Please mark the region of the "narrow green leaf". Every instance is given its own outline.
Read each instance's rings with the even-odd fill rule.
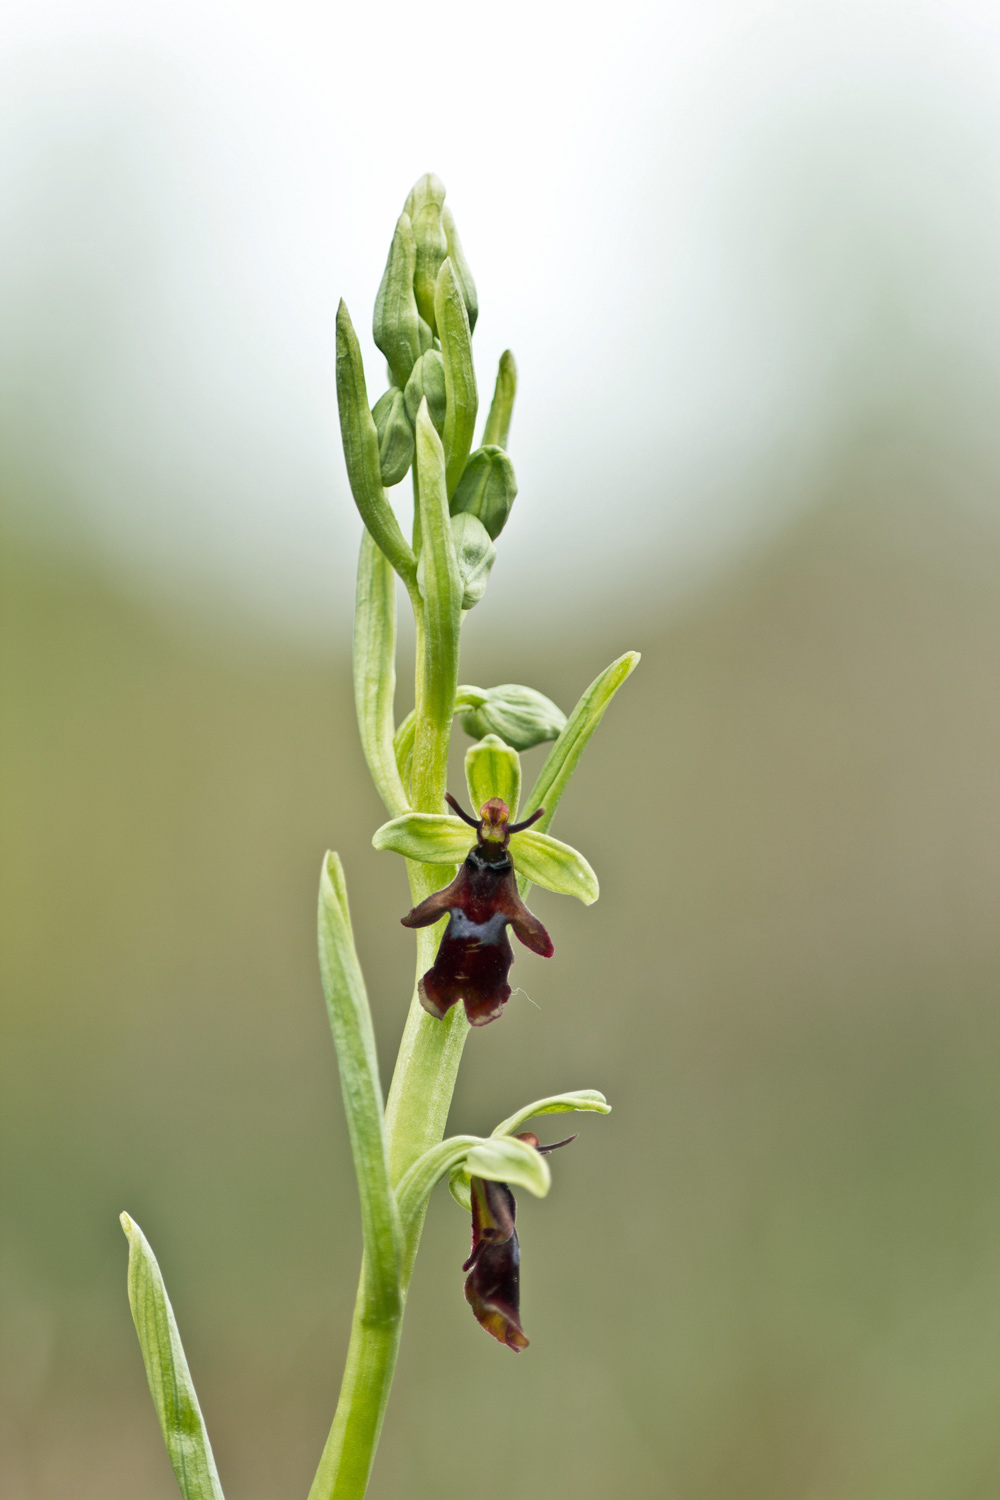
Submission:
[[[371,1322],[386,1323],[401,1315],[401,1238],[395,1199],[391,1188],[383,1115],[383,1103],[370,1010],[353,939],[343,869],[337,854],[328,852],[324,862],[319,894],[319,951],[321,972],[338,1062],[343,1097],[360,1197],[366,1259],[367,1316]]]
[[[462,591],[447,500],[443,448],[423,400],[416,419],[416,483],[421,542],[417,581],[422,603],[418,647],[418,689],[414,754],[411,781],[411,800],[426,811],[440,806],[444,791],[443,780],[452,721],[457,680]]]
[[[506,350],[500,358],[497,378],[492,402],[482,437],[482,447],[495,445],[507,449],[513,406],[516,393],[517,375],[515,360],[510,350]]]
[[[355,703],[362,747],[372,778],[388,812],[395,816],[408,810],[408,801],[398,767],[394,746],[394,717],[396,622],[395,575],[386,557],[366,529],[362,538],[358,568],[353,657]]]
[[[639,652],[631,651],[618,658],[593,682],[579,700],[549,753],[536,783],[525,805],[526,816],[540,807],[545,809],[544,816],[535,827],[542,832],[551,826],[556,808],[591,736],[598,725],[612,698],[640,661]]]
[[[416,245],[409,216],[404,212],[397,223],[382,280],[376,298],[373,319],[373,341],[386,357],[396,383],[400,388],[404,387],[420,351],[419,317],[414,292],[414,279],[416,264]]]
[[[152,1396],[171,1463],[184,1500],[223,1500],[223,1493],[209,1439],[175,1319],[156,1258],[143,1233],[126,1212],[119,1216],[129,1244],[128,1295]]]
[[[471,450],[478,405],[478,399],[472,352],[470,325],[461,288],[451,258],[445,258],[438,273],[435,291],[435,314],[444,365],[447,403],[443,438],[446,464],[447,491],[449,499],[455,492]]]
[[[520,794],[521,772],[519,755],[497,735],[489,734],[469,748],[465,758],[466,779],[474,815],[478,813],[483,803],[491,798],[498,797],[508,804],[511,822],[515,821]]]
[[[603,1094],[596,1090],[582,1090],[549,1097],[535,1101],[501,1122],[491,1134],[495,1136],[515,1135],[528,1120],[540,1115],[575,1111],[608,1114],[612,1110]]]
[[[337,393],[343,446],[351,490],[366,527],[401,577],[410,586],[415,580],[416,560],[403,535],[383,488],[377,429],[369,407],[360,347],[345,303],[341,300],[336,319],[336,347]]]
[[[599,887],[596,875],[590,865],[578,851],[546,834],[538,833],[534,827],[511,835],[509,849],[519,876],[557,893],[575,896],[588,906],[599,897]]]
[[[391,851],[426,864],[458,864],[463,862],[476,838],[474,832],[458,819],[447,815],[411,812],[383,824],[373,835],[372,844],[377,849]]]

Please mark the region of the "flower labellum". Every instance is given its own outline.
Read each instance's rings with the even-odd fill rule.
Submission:
[[[465,1295],[480,1325],[498,1341],[517,1352],[527,1347],[529,1342],[520,1323],[519,1292],[520,1249],[515,1227],[516,1205],[513,1193],[506,1183],[473,1177],[470,1181],[473,1238],[471,1255],[461,1269],[469,1273],[465,1283]],[[548,1146],[541,1146],[537,1136],[527,1131],[516,1137],[544,1155],[576,1139],[576,1135]]]
[[[524,905],[518,892],[513,864],[507,846],[511,834],[526,828],[544,814],[541,808],[521,824],[508,824],[509,808],[499,797],[484,802],[479,822],[464,812],[449,794],[447,801],[463,820],[477,830],[477,840],[452,883],[424,900],[402,919],[403,925],[413,928],[431,925],[446,913],[450,917],[434,963],[418,983],[421,1005],[435,1018],[442,1019],[453,1004],[462,999],[470,1025],[484,1025],[498,1017],[511,992],[507,979],[513,955],[506,929],[509,924],[522,944],[544,957],[551,957],[554,948],[545,927]]]

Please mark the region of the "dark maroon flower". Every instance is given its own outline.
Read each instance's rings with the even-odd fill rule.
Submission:
[[[419,981],[419,996],[424,1009],[440,1020],[458,1000],[463,1000],[469,1023],[477,1027],[498,1018],[511,992],[507,977],[514,956],[506,930],[509,924],[522,944],[544,957],[552,956],[553,946],[544,925],[525,907],[518,893],[514,869],[507,847],[510,835],[529,826],[543,814],[541,808],[521,824],[509,825],[509,807],[498,797],[483,803],[479,822],[466,814],[449,794],[447,800],[460,817],[477,830],[477,840],[452,883],[424,900],[402,919],[403,925],[414,928],[431,925],[447,912],[450,918],[433,965]]]
[[[469,1273],[465,1283],[465,1295],[480,1325],[498,1341],[517,1352],[529,1344],[520,1322],[519,1299],[520,1250],[515,1225],[516,1205],[513,1193],[506,1183],[487,1180],[472,1176],[470,1180],[473,1237],[471,1254],[461,1269]],[[548,1146],[541,1146],[537,1136],[529,1132],[516,1137],[545,1155],[576,1139],[576,1135]]]

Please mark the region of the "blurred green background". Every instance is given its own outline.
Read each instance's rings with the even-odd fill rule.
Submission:
[[[601,1086],[616,1108],[560,1158],[550,1199],[521,1204],[524,1319],[533,1347],[516,1361],[477,1329],[461,1296],[469,1226],[442,1191],[432,1209],[373,1491],[376,1497],[462,1495],[484,1464],[517,1496],[858,1497],[991,1497],[1000,1485],[1000,1312],[998,906],[1000,895],[1000,544],[927,498],[854,482],[676,619],[621,640],[612,616],[545,649],[494,620],[467,653],[471,681],[529,679],[567,705],[612,652],[639,643],[645,659],[599,732],[558,820],[599,869],[604,895],[591,910],[536,892],[558,950],[551,964],[517,954],[518,994],[500,1023],[470,1037],[452,1123],[481,1132],[521,1101],[561,1087]],[[125,600],[107,577],[5,548],[3,1212],[5,1496],[172,1495],[125,1301],[121,1207],[142,1222],[165,1267],[229,1494],[263,1499],[304,1494],[334,1401],[358,1257],[358,1217],[314,957],[314,886],[324,847],[343,853],[386,1067],[403,1018],[411,956],[402,865],[367,843],[380,814],[356,748],[344,652],[295,649],[255,636],[197,637]]]
[[[480,384],[508,341],[523,368],[511,448],[522,486],[486,599],[469,617],[462,680],[531,682],[567,709],[601,668],[632,646],[644,656],[592,743],[553,830],[586,852],[603,883],[596,907],[533,893],[557,949],[549,964],[519,950],[505,1017],[469,1039],[452,1128],[485,1132],[523,1101],[564,1088],[601,1087],[615,1107],[555,1161],[552,1196],[519,1204],[526,1353],[516,1359],[479,1331],[461,1294],[469,1224],[442,1189],[431,1204],[372,1500],[456,1500],[472,1487],[541,1500],[994,1500],[1000,1492],[1000,426],[1000,204],[994,27],[975,5],[621,5],[616,29],[565,26],[557,6],[512,4],[505,21],[448,3],[434,38],[416,13],[327,14],[314,5],[91,6],[85,19],[48,0],[17,17],[0,58],[14,129],[0,135],[0,622],[2,821],[0,1493],[7,1500],[169,1500],[174,1494],[127,1309],[122,1208],[151,1238],[170,1288],[230,1500],[288,1500],[305,1495],[335,1405],[360,1250],[356,1199],[315,957],[315,897],[322,851],[342,853],[387,1078],[410,992],[412,949],[402,862],[369,846],[381,813],[356,744],[348,655],[356,525],[339,462],[332,397],[333,309],[343,288],[363,332],[395,215],[414,176],[432,166],[445,175],[481,291]],[[419,112],[402,85],[459,59]],[[384,108],[356,57],[378,58]]]

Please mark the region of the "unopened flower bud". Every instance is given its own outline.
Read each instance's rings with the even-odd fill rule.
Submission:
[[[489,445],[478,449],[470,455],[451,501],[452,515],[462,512],[474,515],[482,522],[490,536],[495,540],[505,525],[517,493],[517,483],[509,456],[500,447]]]
[[[496,549],[485,528],[476,517],[466,514],[451,517],[451,526],[459,573],[463,587],[462,609],[467,611],[480,601],[485,591],[491,570],[496,558]]]
[[[506,743],[522,752],[537,744],[557,738],[566,724],[566,717],[552,701],[537,690],[517,684],[504,684],[485,691],[475,688],[463,687],[459,689],[457,707],[462,726],[466,733],[477,740],[493,732]]]
[[[414,425],[421,400],[426,397],[431,421],[439,434],[443,432],[446,408],[446,394],[444,364],[440,351],[431,348],[417,360],[405,387],[404,394],[405,412]]]
[[[414,434],[406,414],[403,393],[399,388],[394,386],[384,393],[372,410],[378,436],[381,473],[383,484],[389,486],[399,483],[405,476],[412,462],[414,454]]]
[[[417,309],[433,330],[435,329],[434,294],[436,278],[440,267],[448,252],[447,239],[443,222],[443,210],[445,195],[445,186],[435,174],[425,174],[414,186],[407,199],[405,209],[411,223],[416,252],[414,286]]]
[[[387,359],[393,381],[401,388],[405,385],[415,362],[422,350],[417,307],[414,291],[416,260],[416,245],[409,217],[405,212],[398,220],[381,283],[376,298],[373,320],[373,335],[375,343]]]

